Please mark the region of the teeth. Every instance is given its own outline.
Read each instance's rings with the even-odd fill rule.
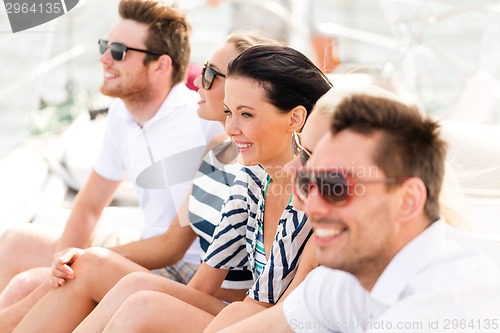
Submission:
[[[240,149],[242,149],[247,148],[252,146],[254,144],[236,144],[236,146]]]
[[[116,76],[113,74],[105,72],[104,75],[105,78],[113,78]]]
[[[323,228],[316,228],[314,231],[316,236],[317,236],[320,238],[328,238],[333,237],[341,233],[343,231],[339,229]]]

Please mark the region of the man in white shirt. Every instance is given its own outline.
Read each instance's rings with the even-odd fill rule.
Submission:
[[[406,316],[406,322],[399,322],[397,317],[389,314],[407,299],[423,294],[440,293],[457,296],[465,286],[493,285],[500,277],[499,266],[490,248],[477,246],[476,240],[447,225],[439,216],[438,199],[444,172],[445,144],[440,137],[437,124],[414,109],[394,99],[353,93],[342,98],[334,108],[331,130],[318,144],[306,167],[297,173],[295,183],[296,193],[304,202],[304,209],[313,227],[318,260],[321,266],[312,271],[302,283],[282,303],[228,329],[228,332],[250,332],[257,324],[259,329],[277,332],[364,332],[368,330],[395,331],[406,329],[410,318]],[[435,312],[427,313],[421,308],[413,330],[429,329],[430,321],[434,325]],[[449,304],[445,301],[441,304],[443,309]]]
[[[55,253],[69,247],[87,248],[91,243],[94,231],[103,210],[111,201],[121,181],[128,178],[133,182],[145,219],[143,237],[150,237],[164,233],[175,215],[178,207],[190,190],[189,181],[186,177],[186,165],[178,162],[160,170],[164,177],[155,178],[156,172],[149,176],[149,184],[144,185],[138,180],[154,166],[167,159],[176,160],[175,156],[180,156],[179,161],[191,157],[192,176],[199,166],[194,151],[203,152],[206,145],[212,138],[223,133],[223,127],[218,123],[198,119],[197,112],[199,96],[184,85],[190,52],[190,27],[184,14],[177,9],[159,1],[122,0],[119,5],[120,21],[111,29],[106,40],[99,40],[99,45],[104,74],[100,90],[103,94],[118,98],[110,108],[108,125],[100,155],[86,184],[78,195],[62,236],[57,239],[28,230],[11,231],[2,238],[0,246],[0,259],[2,263],[0,278],[0,291],[4,288],[10,279],[18,273],[37,267],[47,266],[23,275],[12,288],[18,288],[18,295],[11,296],[21,298],[42,282],[49,281],[51,261]],[[180,282],[187,283],[199,264],[199,245],[196,241],[178,266],[182,274],[167,274],[170,278],[179,278]],[[42,289],[48,290],[50,283],[44,282]],[[150,184],[152,178],[158,184]],[[62,260],[55,255],[54,260]],[[43,293],[39,287],[36,292]]]

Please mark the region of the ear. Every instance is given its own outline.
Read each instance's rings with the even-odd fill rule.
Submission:
[[[289,131],[291,132],[295,131],[300,132],[305,123],[307,116],[307,110],[301,104],[293,109],[288,113],[289,115]]]
[[[151,62],[152,68],[154,72],[158,74],[165,75],[166,72],[170,70],[171,72],[172,68],[172,62],[171,57],[165,54],[159,57],[156,61]]]
[[[405,221],[420,217],[423,213],[427,197],[427,191],[425,185],[421,179],[416,177],[412,177],[406,180],[405,180],[400,189],[400,194],[399,213],[402,220]]]

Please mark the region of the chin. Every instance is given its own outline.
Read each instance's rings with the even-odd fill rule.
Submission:
[[[237,158],[237,162],[242,165],[245,166],[249,166],[246,162],[241,156],[241,153],[238,153]]]
[[[341,265],[331,254],[326,251],[317,249],[316,251],[316,255],[318,262],[319,265],[322,265],[329,268],[336,269],[340,269]]]
[[[100,92],[104,95],[111,97],[119,98],[120,97],[118,93],[114,90],[108,87],[106,87],[103,83],[100,88]]]

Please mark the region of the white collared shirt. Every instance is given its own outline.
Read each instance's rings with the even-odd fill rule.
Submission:
[[[498,261],[490,253],[476,246],[474,237],[468,236],[445,224],[444,220],[438,220],[403,248],[393,259],[383,272],[370,292],[366,291],[354,276],[348,273],[323,267],[318,267],[308,275],[305,281],[292,292],[284,302],[284,313],[291,328],[296,332],[364,332],[379,324],[378,320],[383,313],[406,298],[416,294],[447,290],[461,290],[464,286],[488,284],[500,280],[500,272]]]

